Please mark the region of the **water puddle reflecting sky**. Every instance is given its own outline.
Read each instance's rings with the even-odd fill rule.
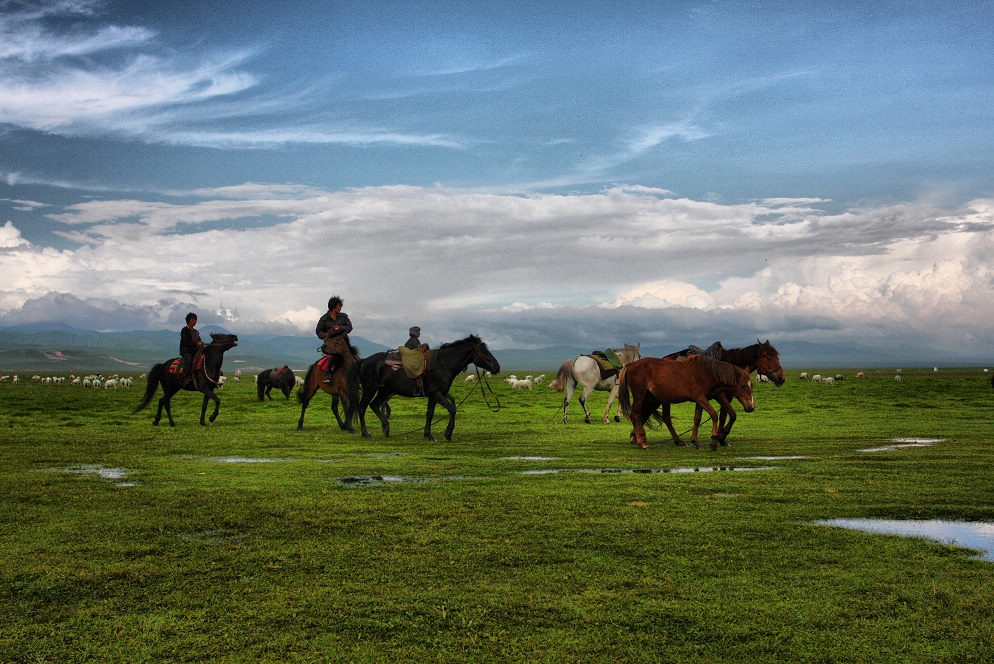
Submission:
[[[871,533],[927,538],[947,545],[977,550],[982,552],[980,558],[984,560],[994,562],[994,523],[982,523],[939,520],[898,520],[876,519],[852,519],[841,518],[837,519],[815,521],[816,524],[840,527]]]
[[[637,474],[690,473],[703,473],[727,471],[732,472],[766,470],[774,470],[778,467],[688,467],[686,468],[652,469],[541,469],[520,471],[521,474],[534,475],[573,473],[616,474],[624,473]]]
[[[945,440],[941,438],[894,438],[890,441],[895,444],[880,447],[860,449],[856,451],[863,452],[876,452],[893,451],[907,448],[928,447]]]

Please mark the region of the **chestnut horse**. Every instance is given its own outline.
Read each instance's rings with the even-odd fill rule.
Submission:
[[[757,339],[757,343],[746,347],[726,349],[717,341],[704,350],[694,346],[664,357],[664,359],[676,359],[693,355],[703,355],[730,363],[751,373],[755,370],[759,375],[768,377],[779,388],[785,381],[784,373],[780,364],[778,352],[769,341],[761,342]],[[726,440],[736,419],[736,413],[730,404],[730,397],[726,396],[727,406],[715,396],[721,405],[719,417],[719,445],[728,446]],[[700,416],[699,408],[696,415]]]
[[[298,400],[302,407],[297,429],[302,431],[305,413],[309,403],[319,389],[333,396],[331,407],[339,427],[351,433],[356,433],[349,417],[343,418],[339,413],[338,405],[341,399],[345,413],[348,413],[348,387],[346,379],[346,372],[356,361],[356,353],[346,340],[343,334],[325,339],[320,351],[325,355],[330,356],[329,360],[337,363],[330,383],[324,381],[324,369],[320,366],[322,359],[311,365],[297,394]]]
[[[716,398],[724,407],[728,402],[729,395],[739,400],[747,413],[755,409],[752,391],[752,383],[748,372],[731,364],[700,355],[693,355],[681,360],[647,357],[625,366],[620,373],[618,390],[622,411],[634,425],[630,440],[645,449],[647,445],[644,426],[649,417],[665,423],[676,445],[685,445],[671,423],[670,404],[691,401],[697,405],[691,441],[699,450],[698,433],[702,410],[707,411],[712,420],[711,450],[717,449],[719,438],[718,416],[710,404],[709,398]]]

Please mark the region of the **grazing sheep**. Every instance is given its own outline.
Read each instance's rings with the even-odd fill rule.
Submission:
[[[534,383],[536,384],[540,384],[544,381],[545,377],[544,374],[538,376],[534,379]]]
[[[799,379],[802,380],[807,380],[809,377],[807,372],[801,372],[799,375]]]
[[[825,378],[823,382],[830,385],[834,385],[836,380],[834,377],[829,376]]]
[[[895,375],[894,380],[895,378],[895,382],[901,382],[901,376],[899,375]]]
[[[474,374],[469,374],[465,377],[464,382],[469,383],[475,382],[476,380],[476,375]]]
[[[14,375],[12,379],[12,383],[18,383],[19,381],[19,377],[16,375]]]
[[[820,374],[816,374],[810,379],[814,382],[819,382],[823,380],[823,378]]]
[[[104,389],[108,389],[113,388],[116,390],[118,387],[118,380],[112,378],[105,381],[103,385]]]
[[[857,379],[861,379],[865,377],[865,376],[864,372],[861,371],[857,373],[856,376]]]
[[[512,389],[527,389],[531,390],[533,386],[532,380],[528,379],[521,380],[516,380],[511,382],[510,385]]]

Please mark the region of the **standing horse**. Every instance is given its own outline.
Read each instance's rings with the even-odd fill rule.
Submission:
[[[647,445],[644,425],[650,417],[665,423],[676,445],[685,445],[671,423],[670,404],[691,401],[697,404],[691,441],[699,450],[698,435],[701,409],[706,410],[712,419],[711,450],[718,449],[718,426],[717,415],[710,404],[709,397],[717,393],[730,394],[741,402],[746,412],[751,412],[755,407],[752,392],[752,382],[747,372],[731,364],[703,356],[691,356],[683,360],[675,360],[647,357],[631,364],[622,369],[619,379],[619,399],[624,413],[634,425],[630,440],[645,449]]]
[[[585,423],[591,423],[589,410],[585,404],[593,390],[610,391],[604,416],[604,422],[609,423],[609,413],[612,403],[617,396],[617,380],[618,370],[603,371],[600,362],[591,355],[583,355],[573,360],[568,360],[561,366],[554,383],[556,391],[566,391],[563,403],[563,424],[568,423],[567,410],[577,385],[583,386],[579,402],[585,413]],[[623,349],[613,351],[621,361],[623,366],[640,358],[640,344],[633,346],[627,343]],[[615,421],[620,422],[619,411],[615,412]]]
[[[695,355],[702,355],[730,363],[751,373],[755,371],[761,376],[768,377],[778,388],[786,381],[780,362],[778,353],[769,340],[760,343],[758,339],[756,344],[740,348],[725,349],[718,340],[705,350],[692,346],[679,352],[668,355],[663,359],[674,359]],[[731,398],[727,394],[722,398],[716,395],[712,397],[721,405],[719,419],[719,445],[728,446],[726,440],[737,417],[735,410],[731,407]],[[699,407],[695,415],[700,416]],[[724,425],[727,417],[728,423]]]
[[[333,396],[331,408],[340,429],[356,433],[351,423],[351,418],[348,414],[348,387],[346,379],[347,372],[356,362],[357,351],[352,348],[343,335],[324,339],[321,350],[328,358],[323,358],[309,367],[303,382],[297,393],[298,401],[301,405],[301,412],[297,427],[298,431],[303,429],[304,416],[309,403],[319,389]],[[335,368],[331,382],[324,382],[324,368],[321,364],[326,361],[335,361]],[[339,400],[344,402],[345,418],[339,415]]]
[[[286,364],[281,368],[266,369],[257,376],[257,395],[259,401],[264,401],[267,397],[271,400],[270,392],[273,388],[277,388],[284,393],[286,399],[288,400],[295,384],[295,378],[292,370]]]
[[[191,367],[190,374],[174,374],[169,371],[170,365],[182,360],[176,358],[153,366],[148,374],[145,394],[142,401],[131,413],[137,413],[149,404],[159,385],[162,385],[164,396],[159,399],[157,412],[152,425],[158,425],[164,408],[170,425],[175,426],[171,413],[170,400],[180,389],[203,392],[203,400],[200,424],[206,426],[205,417],[208,401],[213,399],[215,408],[208,421],[213,422],[218,417],[220,401],[213,389],[220,386],[221,368],[224,352],[237,345],[237,335],[229,334],[211,333],[212,342],[203,346],[202,365]]]
[[[466,369],[470,363],[494,374],[500,373],[499,363],[479,337],[471,335],[464,339],[444,344],[436,349],[429,351],[425,371],[418,380],[409,379],[403,370],[395,370],[386,363],[387,352],[377,353],[354,364],[348,373],[349,411],[347,418],[351,423],[353,413],[358,412],[362,435],[367,438],[371,438],[365,423],[365,409],[370,406],[380,420],[384,435],[389,437],[389,420],[385,410],[389,398],[395,394],[407,397],[427,397],[428,401],[424,431],[425,438],[430,441],[436,440],[431,431],[431,427],[436,404],[441,404],[449,413],[449,422],[444,432],[445,439],[450,441],[455,424],[456,403],[448,392],[455,377]]]

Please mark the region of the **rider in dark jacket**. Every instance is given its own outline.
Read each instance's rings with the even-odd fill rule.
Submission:
[[[315,332],[319,338],[325,339],[343,335],[351,350],[351,345],[347,335],[353,328],[348,315],[342,312],[343,299],[338,296],[332,296],[328,302],[328,312],[321,316],[316,326]],[[333,358],[329,358],[326,367],[324,381],[330,383],[335,369]]]
[[[195,313],[191,312],[186,315],[186,326],[181,330],[180,337],[181,337],[179,350],[182,361],[182,375],[185,379],[189,377],[192,372],[193,359],[197,352],[204,346],[199,333],[195,328],[198,318]]]

